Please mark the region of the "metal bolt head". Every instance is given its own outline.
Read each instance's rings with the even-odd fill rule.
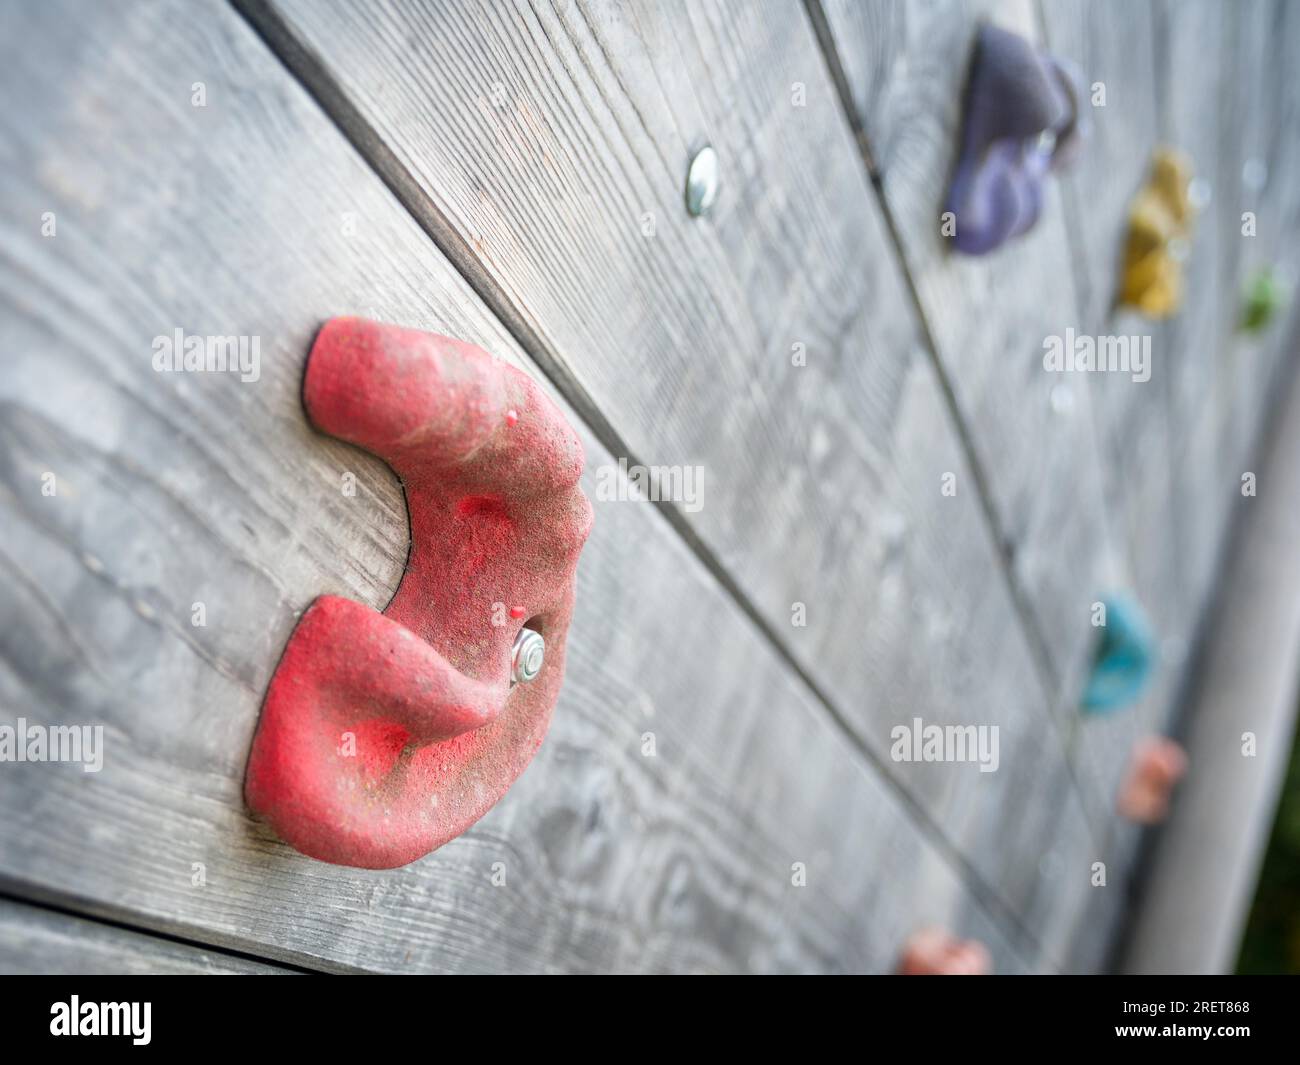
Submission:
[[[517,634],[512,648],[511,673],[512,683],[524,683],[532,680],[542,671],[545,647],[543,636],[534,630],[524,628]]]
[[[1213,196],[1210,184],[1206,179],[1198,177],[1192,180],[1188,187],[1188,200],[1193,209],[1200,211],[1209,205]]]
[[[708,212],[716,201],[719,185],[718,157],[714,149],[706,145],[694,156],[689,166],[685,190],[685,199],[688,212],[692,216],[698,217]]]
[[[1252,157],[1247,160],[1243,166],[1242,173],[1242,182],[1249,191],[1258,192],[1266,185],[1268,177],[1268,169],[1266,163],[1258,157]]]
[[[1070,387],[1062,383],[1057,383],[1051,389],[1049,395],[1049,402],[1052,413],[1059,416],[1067,416],[1072,412],[1074,404],[1074,396]]]

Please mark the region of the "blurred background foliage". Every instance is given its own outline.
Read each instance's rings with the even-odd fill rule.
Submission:
[[[1237,971],[1243,974],[1300,974],[1300,735],[1299,731],[1294,741],[1280,800],[1238,960]]]

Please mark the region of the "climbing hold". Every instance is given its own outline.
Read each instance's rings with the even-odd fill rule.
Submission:
[[[907,940],[900,955],[898,970],[899,975],[987,975],[991,969],[991,960],[987,948],[980,942],[973,940],[959,940],[942,928],[930,926],[914,932]]]
[[[1047,172],[1064,164],[1076,153],[1085,131],[1081,79],[1072,65],[1035,50],[1028,40],[987,24],[979,32],[966,94],[961,150],[944,211],[954,216],[953,244],[958,251],[976,256],[992,251],[1008,239],[1026,232],[1038,220]]]
[[[1082,697],[1082,705],[1087,712],[1100,713],[1121,709],[1135,701],[1142,693],[1153,674],[1156,657],[1156,644],[1153,629],[1138,604],[1127,596],[1117,595],[1104,600],[1105,620],[1094,656],[1092,670]]]
[[[301,616],[269,685],[246,773],[246,800],[284,840],[311,857],[349,866],[388,868],[409,863],[458,835],[487,812],[528,764],[544,738],[560,691],[578,556],[591,524],[592,508],[577,483],[584,464],[582,444],[561,413],[531,379],[468,342],[350,317],[326,322],[309,355],[303,393],[309,419],[320,431],[361,446],[387,461],[405,485],[412,548],[399,589],[383,613],[343,597],[323,595]],[[500,601],[512,603],[513,624],[499,624]],[[523,414],[516,429],[506,429],[508,409]]]
[[[1248,283],[1246,287],[1240,327],[1244,332],[1255,333],[1261,332],[1267,328],[1286,301],[1286,296],[1283,286],[1277,279],[1270,268],[1264,267],[1257,272]]]
[[[1164,820],[1168,812],[1172,791],[1187,769],[1187,754],[1177,742],[1162,736],[1149,736],[1138,741],[1134,746],[1124,780],[1121,785],[1117,801],[1117,810],[1125,819],[1142,824],[1155,824]]]
[[[1120,303],[1137,308],[1150,318],[1166,318],[1176,312],[1182,301],[1182,261],[1185,257],[1195,209],[1189,191],[1190,166],[1185,156],[1162,147],[1155,152],[1148,182],[1136,195],[1130,207],[1128,232],[1124,256]]]

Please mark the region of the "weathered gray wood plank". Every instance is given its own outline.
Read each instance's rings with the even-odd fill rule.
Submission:
[[[1089,742],[1118,785],[1128,744],[1142,732],[1166,732],[1171,728],[1183,669],[1200,625],[1216,623],[1205,614],[1231,521],[1247,505],[1240,496],[1240,474],[1251,465],[1275,372],[1268,357],[1271,344],[1284,351],[1290,341],[1285,320],[1262,341],[1237,335],[1241,287],[1254,264],[1273,259],[1267,235],[1285,233],[1264,189],[1252,190],[1243,172],[1247,159],[1263,159],[1294,140],[1276,102],[1287,94],[1280,58],[1288,38],[1270,3],[1228,4],[1125,5],[1126,24],[1108,33],[1113,43],[1098,48],[1099,56],[1124,54],[1121,39],[1147,11],[1156,22],[1151,44],[1160,105],[1154,137],[1188,152],[1213,196],[1199,217],[1187,264],[1187,292],[1183,311],[1170,323],[1152,326],[1129,314],[1116,314],[1110,330],[1125,333],[1145,328],[1154,336],[1157,374],[1165,381],[1160,404],[1113,387],[1099,404],[1121,489],[1112,511],[1122,516],[1135,578],[1164,638],[1165,660],[1157,687],[1132,713],[1087,728]],[[1105,846],[1111,868],[1127,879],[1142,832],[1117,821]],[[1087,176],[1091,155],[1076,187],[1088,218],[1107,194],[1104,183]],[[1241,211],[1254,208],[1263,220],[1264,241],[1241,235]],[[1049,33],[1068,25],[1069,4],[1043,3]],[[1110,30],[1107,6],[1086,5],[1093,33]],[[1120,157],[1103,160],[1110,173],[1121,173],[1127,161]],[[1123,117],[1140,134],[1144,128],[1130,108]],[[1271,185],[1274,196],[1294,182]],[[1135,61],[1120,68],[1132,74],[1140,68]],[[1124,448],[1144,438],[1150,446]]]
[[[464,337],[532,370],[516,344],[240,18],[222,8],[54,4],[5,8],[0,82],[29,102],[0,121],[0,145],[11,180],[0,274],[0,346],[10,354],[0,385],[0,500],[7,534],[0,558],[11,592],[0,603],[0,701],[8,719],[105,725],[105,765],[96,775],[71,765],[7,764],[0,774],[0,869],[11,888],[197,940],[327,968],[422,971],[887,969],[908,930],[933,919],[988,940],[1003,970],[1040,964],[1002,906],[973,896],[964,862],[899,800],[671,528],[643,504],[603,503],[582,561],[565,690],[548,743],[506,799],[468,834],[417,864],[381,873],[335,868],[297,856],[248,817],[239,789],[264,687],[299,611],[324,591],[383,606],[403,567],[408,529],[398,484],[374,459],[309,431],[298,400],[303,358],[316,325],[331,314],[362,313]],[[151,339],[180,327],[190,334],[261,336],[261,379],[154,373]],[[1056,874],[1026,887],[1020,922],[1041,928],[1071,911],[1059,898],[1086,879],[1073,851],[1059,852]],[[1038,819],[1070,827],[1051,804],[1072,801],[1065,786],[1004,835],[1042,838]],[[1012,779],[1029,746],[1005,739],[1001,780]],[[587,433],[589,494],[609,454]],[[995,859],[1017,853],[1024,841],[985,839]],[[807,863],[807,887],[791,886],[794,862]],[[644,732],[656,733],[657,757],[641,756]],[[343,472],[356,473],[356,497],[339,492]],[[191,626],[193,602],[205,603],[207,626]],[[57,496],[41,495],[43,472],[56,474]],[[57,217],[56,236],[41,236],[42,213]],[[494,862],[504,863],[505,884],[491,883]],[[207,106],[190,103],[201,80]]]
[[[1098,82],[1105,93],[1105,106],[1091,107],[1089,137],[1074,166],[1060,180],[1084,311],[1084,331],[1092,335],[1153,336],[1151,380],[1137,383],[1128,375],[1097,375],[1088,381],[1105,489],[1105,517],[1110,551],[1101,592],[1124,591],[1136,598],[1164,636],[1194,621],[1183,616],[1173,543],[1178,510],[1173,504],[1170,412],[1173,353],[1153,341],[1160,335],[1147,320],[1115,303],[1131,198],[1148,176],[1152,151],[1160,142],[1153,14],[1149,4],[1052,0],[1041,4],[1046,42],[1055,53],[1077,62],[1091,91]],[[1119,908],[1136,838],[1114,819],[1113,802],[1135,738],[1166,719],[1180,678],[1182,642],[1169,640],[1153,686],[1139,706],[1114,714],[1081,716],[1078,721],[1079,763],[1103,801],[1108,819],[1106,854],[1111,889],[1104,894]]]
[[[1152,149],[1159,143],[1156,80],[1151,4],[1129,0],[1039,0],[1045,43],[1053,53],[1075,62],[1088,89],[1087,117],[1089,128],[1086,143],[1071,166],[1059,177],[1065,200],[1071,247],[1080,279],[1080,303],[1088,329],[1100,330],[1111,316],[1118,290],[1130,202],[1147,177]]]
[[[1178,574],[1178,607],[1185,622],[1193,624],[1208,593],[1234,496],[1239,498],[1238,484],[1221,477],[1219,458],[1228,426],[1222,423],[1220,410],[1231,410],[1232,381],[1225,376],[1219,353],[1229,345],[1239,301],[1227,259],[1241,239],[1234,195],[1225,193],[1218,181],[1222,156],[1232,139],[1223,124],[1226,99],[1236,90],[1230,24],[1235,17],[1232,7],[1213,0],[1189,0],[1185,3],[1155,5],[1161,51],[1161,129],[1165,140],[1189,156],[1196,179],[1211,197],[1198,216],[1185,267],[1185,301],[1180,312],[1156,332],[1154,344],[1165,352],[1170,392],[1170,440],[1175,522],[1173,542]]]
[[[982,366],[994,366],[1005,376],[1007,342],[1075,325],[1085,332],[1154,333],[1157,366],[1152,384],[1110,380],[1079,383],[1095,410],[1099,481],[1106,486],[1106,512],[1090,486],[1077,496],[1084,531],[1111,540],[1081,571],[1096,582],[1088,598],[1114,587],[1133,587],[1152,614],[1164,641],[1165,663],[1156,685],[1142,705],[1119,718],[1079,722],[1080,767],[1108,808],[1136,734],[1165,728],[1222,532],[1224,490],[1214,473],[1218,443],[1214,403],[1197,403],[1206,373],[1214,374],[1222,299],[1213,279],[1223,253],[1215,227],[1199,239],[1200,272],[1190,273],[1188,306],[1194,309],[1195,324],[1154,329],[1127,315],[1109,317],[1108,309],[1129,197],[1143,174],[1157,133],[1168,139],[1174,126],[1213,161],[1220,130],[1214,98],[1222,60],[1221,32],[1205,30],[1216,12],[1201,10],[1184,21],[1164,79],[1200,79],[1195,93],[1161,85],[1178,121],[1158,111],[1153,59],[1156,38],[1149,25],[1153,12],[1147,5],[1043,4],[1047,44],[1083,65],[1086,81],[1107,81],[1109,109],[1093,111],[1094,135],[1076,171],[1061,182],[1067,209],[1076,201],[1071,243],[1052,233],[1050,212],[1040,223],[1048,249],[1029,265],[1030,248],[1013,261],[991,259],[985,268],[1016,284],[993,299],[969,277],[950,283],[951,266],[941,255],[935,218],[957,137],[957,104],[971,24],[983,15],[1032,37],[1032,21],[1017,4],[867,5],[831,1],[825,9],[862,127],[933,333],[997,495],[1018,483],[1016,467],[1030,465],[1010,447],[1005,464],[988,441],[1025,421],[1024,393],[1014,395],[1021,409],[992,417],[972,399]],[[1112,886],[1096,897],[1101,907],[1120,908],[1136,835],[1112,821],[1105,850]],[[1068,299],[1052,300],[1052,281],[1059,276],[1064,250],[1080,276],[1081,320],[1068,318]],[[999,308],[997,320],[978,329],[970,292]],[[1048,623],[1044,626],[1052,646],[1087,648],[1090,633],[1072,643]],[[1009,312],[1018,300],[1034,302],[1041,324]],[[1069,448],[1055,461],[1060,469],[1079,468]],[[1082,604],[1080,594],[1056,592],[1053,602]],[[1066,543],[1059,557],[1078,562],[1079,552]],[[1065,700],[1076,690],[1066,666]],[[947,100],[947,121],[933,120]]]
[[[1087,605],[1094,600],[1105,569],[1102,485],[1086,383],[1045,372],[1042,362],[1044,338],[1081,326],[1059,189],[1052,184],[1035,230],[982,258],[953,254],[941,232],[941,213],[959,144],[964,86],[979,22],[988,20],[1033,40],[1038,38],[1035,7],[1021,0],[859,3],[829,0],[823,6],[829,30],[906,262],[942,364],[991,490],[993,508],[1019,584],[1036,618],[1043,652],[1068,706],[1085,667],[1090,639]]]
[[[1159,836],[1131,940],[1125,947],[1124,971],[1148,973],[1220,973],[1233,971],[1284,782],[1295,735],[1297,700],[1300,696],[1300,557],[1294,549],[1300,538],[1300,411],[1300,380],[1293,379],[1283,394],[1284,416],[1263,460],[1260,479],[1269,486],[1243,511],[1241,532],[1228,565],[1220,607],[1223,620],[1208,643],[1199,682],[1189,700],[1186,739],[1193,771],[1182,785],[1169,822]],[[1256,744],[1248,755],[1242,745],[1248,733]]]
[[[492,5],[468,19],[460,6],[395,4],[376,9],[292,2],[248,5],[252,17],[407,197],[410,208],[445,246],[474,250],[466,268],[567,386],[596,404],[634,455],[653,463],[701,462],[706,472],[707,501],[687,519],[695,532],[850,727],[988,881],[1044,935],[1059,934],[1078,896],[1056,883],[1071,867],[1043,855],[1088,851],[1087,832],[1038,678],[935,373],[927,358],[896,256],[802,7],[795,3]],[[942,722],[1001,726],[1004,767],[981,778],[944,766],[888,763],[891,727],[916,716]],[[723,195],[708,221],[690,220],[680,204],[690,152],[708,140],[722,158]],[[806,604],[807,625],[791,625],[793,603]],[[957,497],[940,494],[946,472],[956,475]],[[806,346],[807,366],[791,365],[794,345]]]
[[[280,975],[290,971],[235,955],[216,952],[9,900],[0,900],[0,975]]]
[[[1278,1],[1273,22],[1274,34],[1269,38],[1271,81],[1265,92],[1276,109],[1264,136],[1273,138],[1276,165],[1268,168],[1265,186],[1266,222],[1273,244],[1271,261],[1290,289],[1286,312],[1263,343],[1266,349],[1257,378],[1265,395],[1263,406],[1270,407],[1290,374],[1297,373],[1297,353],[1300,346],[1300,245],[1292,238],[1300,229],[1300,185],[1292,177],[1300,168],[1300,81],[1293,75],[1300,58],[1300,11],[1295,4]]]
[[[1255,0],[1237,5],[1228,23],[1236,55],[1232,90],[1223,94],[1225,142],[1220,158],[1219,179],[1225,238],[1223,283],[1235,306],[1224,324],[1229,334],[1221,355],[1229,405],[1225,406],[1220,472],[1225,481],[1239,483],[1242,472],[1253,469],[1262,413],[1267,411],[1294,359],[1297,322],[1297,282],[1300,278],[1300,255],[1293,237],[1300,225],[1300,190],[1291,175],[1300,163],[1300,93],[1291,74],[1300,55],[1300,11],[1281,0]],[[1289,306],[1266,331],[1258,335],[1230,331],[1239,324],[1241,292],[1258,270],[1269,266],[1291,290]],[[1242,234],[1242,212],[1254,214],[1255,236]]]
[[[1277,136],[1275,100],[1280,86],[1279,49],[1274,47],[1276,4],[1271,0],[1240,4],[1233,18],[1226,19],[1224,47],[1233,57],[1221,99],[1222,136],[1215,176],[1216,201],[1223,215],[1225,237],[1221,251],[1222,282],[1233,305],[1223,324],[1224,337],[1220,350],[1219,477],[1237,479],[1250,462],[1260,411],[1264,408],[1269,374],[1260,370],[1261,355],[1274,333],[1253,337],[1238,333],[1240,294],[1252,273],[1273,258],[1276,241],[1276,219],[1269,217],[1265,194],[1269,178],[1268,165]],[[1241,233],[1241,216],[1246,210],[1255,213],[1256,235],[1248,238]]]
[[[1210,626],[1209,652],[1213,655],[1219,627],[1233,622],[1221,612],[1234,598],[1231,574],[1217,571],[1224,561],[1221,552],[1235,522],[1248,523],[1257,500],[1242,495],[1242,474],[1249,471],[1259,476],[1258,493],[1277,492],[1277,477],[1261,473],[1258,464],[1276,397],[1284,394],[1296,369],[1297,315],[1294,299],[1268,330],[1256,336],[1239,331],[1244,288],[1257,269],[1269,264],[1282,279],[1300,277],[1300,254],[1293,236],[1300,228],[1300,189],[1289,176],[1300,163],[1300,91],[1292,74],[1300,44],[1300,14],[1291,3],[1253,0],[1221,9],[1164,5],[1161,9],[1169,27],[1166,100],[1169,136],[1190,136],[1198,147],[1205,175],[1213,184],[1213,200],[1202,221],[1210,235],[1192,254],[1209,257],[1188,274],[1201,291],[1190,294],[1195,310],[1189,319],[1178,323],[1176,344],[1194,347],[1190,369],[1210,391],[1197,403],[1186,366],[1176,400],[1182,404],[1179,477],[1174,484],[1186,511],[1198,506],[1202,513],[1180,514],[1180,561],[1186,601],[1200,596],[1199,610],[1213,605],[1216,613],[1199,619]],[[1216,31],[1223,40],[1214,65],[1206,69],[1197,32]],[[1193,714],[1205,702],[1199,679],[1184,713]],[[1218,136],[1210,141],[1197,106],[1209,114]],[[1243,211],[1255,214],[1256,236],[1244,233]],[[1184,722],[1193,736],[1205,723]],[[1222,602],[1205,599],[1216,591],[1216,577]]]

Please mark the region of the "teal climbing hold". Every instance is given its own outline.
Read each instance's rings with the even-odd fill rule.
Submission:
[[[1082,697],[1082,705],[1085,711],[1092,713],[1105,713],[1122,709],[1138,699],[1153,676],[1156,658],[1156,644],[1154,630],[1137,602],[1124,594],[1104,599],[1105,622],[1095,654],[1091,673]]]

